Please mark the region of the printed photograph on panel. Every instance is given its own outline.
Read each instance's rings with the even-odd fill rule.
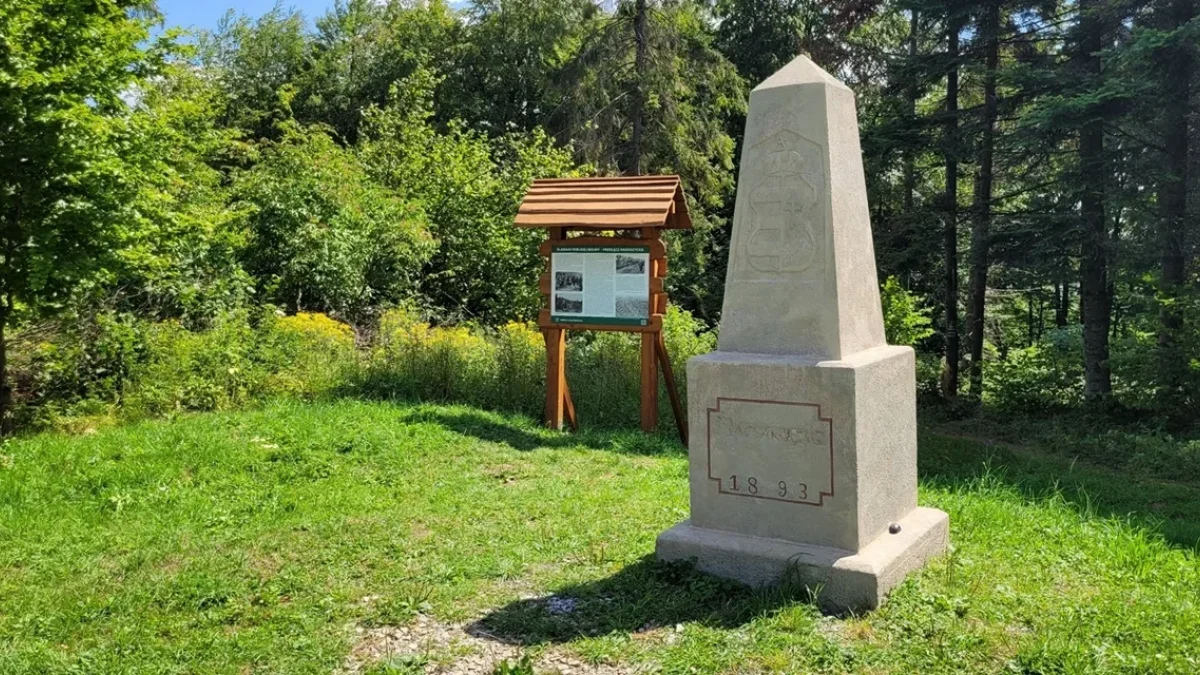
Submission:
[[[569,293],[559,293],[555,295],[555,312],[559,314],[582,314],[583,310],[583,302],[581,294]]]
[[[646,259],[643,257],[637,257],[617,254],[616,259],[616,274],[625,274],[640,275],[645,274],[646,268]]]
[[[649,299],[644,296],[617,296],[615,300],[615,316],[619,318],[647,318],[649,315]]]
[[[583,274],[579,272],[559,271],[555,273],[555,291],[583,292]]]

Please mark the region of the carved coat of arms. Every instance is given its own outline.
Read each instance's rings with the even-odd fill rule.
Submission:
[[[808,271],[824,254],[825,240],[823,191],[824,187],[824,162],[820,146],[785,128],[774,128],[752,148],[749,198],[740,205],[749,208],[749,218],[742,214],[736,244],[740,260],[738,276],[745,280],[773,281],[782,276],[798,275]]]

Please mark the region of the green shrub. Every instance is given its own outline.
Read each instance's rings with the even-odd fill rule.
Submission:
[[[1184,329],[1177,334],[1168,363],[1175,362],[1176,368],[1164,370],[1163,346],[1159,343],[1159,325],[1157,321],[1128,326],[1113,340],[1110,361],[1113,373],[1114,396],[1123,406],[1153,412],[1172,421],[1177,428],[1200,423],[1200,324],[1200,295],[1184,297],[1181,309],[1184,320]]]
[[[535,326],[513,321],[496,329],[485,329],[470,325],[433,327],[408,309],[395,309],[383,315],[362,384],[364,391],[372,395],[426,401],[470,403],[481,407],[538,414],[542,408],[545,359],[544,341]]]
[[[128,412],[135,415],[161,415],[181,411],[227,410],[277,396],[314,398],[347,388],[357,375],[358,360],[352,328],[324,315],[305,313],[284,317],[267,307],[256,318],[243,311],[224,316],[206,331],[189,331],[175,321],[146,324],[142,359],[131,376],[132,384],[125,404]]]
[[[640,335],[618,332],[576,333],[568,346],[567,373],[569,386],[580,418],[590,424],[613,427],[635,425],[640,418]],[[713,351],[716,347],[716,333],[708,329],[687,311],[671,306],[664,317],[663,333],[682,399],[686,403],[686,361],[692,357]],[[659,424],[661,429],[674,428],[669,400],[660,376]]]
[[[266,389],[272,395],[283,395],[311,399],[351,388],[358,376],[361,366],[354,330],[348,325],[319,313],[299,313],[294,315],[282,317],[270,315],[263,320],[259,330],[257,350],[259,360],[268,365],[269,373]]]
[[[434,124],[434,97],[438,81],[432,72],[420,67],[396,85],[388,105],[364,109],[357,156],[372,178],[402,199],[421,204],[438,247],[421,272],[420,289],[423,302],[443,320],[477,319],[492,325],[535,316],[541,300],[536,282],[546,263],[536,249],[544,236],[537,230],[513,227],[513,219],[530,183],[537,177],[573,175],[576,171],[570,150],[559,147],[543,130],[493,137],[460,121],[449,121],[443,129]]]
[[[1004,409],[1019,411],[1042,412],[1070,407],[1082,400],[1082,363],[1080,355],[1082,347],[1082,332],[1079,326],[1048,331],[1042,341],[1029,347],[1009,350],[1006,358],[989,361],[984,371],[985,383],[984,390],[988,401]]]
[[[142,341],[144,324],[130,315],[112,312],[99,312],[81,320],[64,324],[49,324],[32,327],[23,334],[19,333],[13,341],[14,378],[20,398],[25,405],[36,406],[53,402],[68,405],[88,398],[115,404],[120,401],[143,349]]]
[[[680,392],[680,398],[687,404],[686,362],[693,357],[715,351],[717,347],[717,330],[708,328],[701,320],[695,318],[690,312],[670,305],[664,317],[663,333]],[[659,407],[666,410],[669,415],[669,408]]]
[[[29,340],[20,357],[27,418],[42,426],[70,428],[94,426],[96,416],[167,416],[179,412],[235,409],[274,397],[312,398],[353,393],[406,400],[465,403],[479,407],[540,416],[544,407],[545,347],[541,333],[534,324],[512,322],[493,329],[473,325],[431,326],[410,309],[392,309],[383,315],[370,346],[359,349],[353,328],[324,314],[304,313],[286,316],[267,306],[255,314],[243,310],[219,316],[206,330],[191,330],[179,321],[150,322],[119,314],[101,313],[69,330],[52,331],[48,339]],[[630,426],[640,418],[640,336],[618,332],[571,332],[567,362],[568,381],[581,419],[590,426]],[[664,335],[682,397],[686,400],[686,361],[716,348],[716,335],[685,311],[671,307],[664,318]],[[665,385],[660,388],[660,426],[674,428]]]
[[[916,355],[916,381],[919,400],[940,400],[942,389],[941,384],[944,368],[943,358],[939,355],[919,351]]]
[[[369,391],[383,396],[424,401],[452,401],[473,402],[485,397],[493,390],[492,383],[496,376],[494,348],[479,331],[468,326],[433,327],[405,308],[388,311],[382,318],[377,335],[377,344],[372,351],[366,385]]]
[[[1154,330],[1132,329],[1114,338],[1111,344],[1110,364],[1113,374],[1113,394],[1123,405],[1138,409],[1153,409],[1159,384],[1157,332]]]
[[[460,402],[497,410],[510,410],[540,417],[544,406],[545,348],[542,336],[534,325],[513,322],[491,331],[472,326],[434,327],[409,310],[398,309],[387,312],[382,319],[361,387],[369,395],[425,401]],[[617,332],[573,332],[568,343],[566,369],[571,394],[582,421],[594,426],[627,426],[639,420],[640,392],[640,336]],[[715,348],[716,336],[687,312],[670,307],[664,321],[664,335],[682,395],[686,396],[685,360]],[[660,397],[661,421],[669,425],[671,412],[664,388]]]
[[[1004,410],[1027,412],[1060,412],[1079,406],[1083,400],[1082,327],[1073,326],[1048,331],[1038,343],[1025,348],[1010,348],[1003,359],[989,360],[984,371],[986,400]],[[1153,328],[1130,328],[1113,340],[1109,362],[1113,373],[1113,398],[1122,406],[1137,411],[1159,411],[1170,410],[1163,400],[1175,400],[1183,408],[1194,407],[1190,378],[1200,379],[1200,362],[1184,375],[1175,396],[1164,397],[1158,350],[1157,331]]]
[[[247,269],[258,279],[265,298],[296,311],[312,307],[356,317],[383,303],[397,302],[412,295],[418,283],[419,271],[434,250],[423,211],[372,180],[354,153],[340,147],[323,129],[287,124],[280,142],[266,144],[255,167],[237,174],[234,186],[242,208],[248,211],[249,238],[245,253]]]
[[[536,416],[542,413],[544,396],[545,360],[545,343],[539,331],[531,324],[511,322],[494,331],[497,371],[492,383],[491,398],[496,401],[509,403],[505,408]]]
[[[888,277],[880,287],[886,337],[889,344],[911,346],[932,335],[934,331],[931,327],[930,309],[923,306],[920,298],[903,287],[895,277]]]
[[[13,338],[14,376],[20,408],[19,421],[25,425],[75,427],[75,418],[109,416],[119,412],[127,416],[157,416],[176,412],[232,409],[273,396],[310,398],[349,388],[357,377],[358,357],[352,328],[321,314],[304,314],[284,318],[268,307],[253,318],[247,311],[228,313],[215,319],[208,330],[190,330],[178,321],[150,322],[125,314],[102,311],[68,326],[48,325],[30,327]]]
[[[569,389],[581,422],[603,426],[635,425],[640,417],[640,337],[635,334],[619,332],[572,333],[567,346],[566,372]]]
[[[144,358],[132,375],[134,382],[124,404],[128,412],[135,415],[160,415],[189,410],[203,411],[228,409],[240,406],[264,394],[267,373],[254,356],[255,334],[244,312],[237,312],[217,320],[211,329],[204,331],[190,331],[177,322],[169,321],[147,325],[144,337]]]

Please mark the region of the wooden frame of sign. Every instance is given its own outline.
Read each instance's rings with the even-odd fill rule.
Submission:
[[[574,430],[579,427],[565,372],[567,330],[623,331],[641,335],[641,428],[649,432],[657,428],[660,365],[680,437],[687,442],[687,425],[662,330],[668,299],[664,288],[668,265],[662,229],[691,229],[691,222],[677,175],[621,178],[548,179],[535,181],[527,194],[516,220],[516,226],[547,229],[548,237],[539,250],[547,260],[547,271],[540,279],[540,291],[547,299],[538,321],[546,343],[547,364],[545,422],[550,428],[561,429],[565,418]],[[556,271],[556,253],[572,255],[571,271]],[[584,293],[596,283],[611,290],[609,294]],[[584,256],[598,262],[584,263]]]

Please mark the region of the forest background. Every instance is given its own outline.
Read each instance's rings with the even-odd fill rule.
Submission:
[[[669,341],[677,362],[711,349],[718,324],[746,103],[750,88],[801,52],[855,90],[889,339],[918,348],[921,401],[948,418],[973,417],[983,410],[1030,418],[1064,414],[1166,436],[1194,437],[1200,416],[1200,271],[1198,267],[1200,24],[1194,0],[955,1],[945,0],[625,0],[478,0],[461,9],[440,1],[338,0],[325,15],[309,18],[280,6],[260,17],[229,14],[214,31],[163,30],[154,3],[125,0],[17,0],[0,7],[0,407],[6,429],[54,426],[89,429],[104,419],[234,407],[273,396],[364,395],[459,401],[538,414],[542,371],[540,336],[528,323],[538,310],[539,233],[515,229],[511,222],[528,183],[542,176],[680,173],[697,228],[671,237]],[[569,367],[578,404],[595,424],[636,421],[637,350],[620,334],[574,336]],[[1200,441],[1171,445],[1173,455],[1194,453],[1200,467]]]

